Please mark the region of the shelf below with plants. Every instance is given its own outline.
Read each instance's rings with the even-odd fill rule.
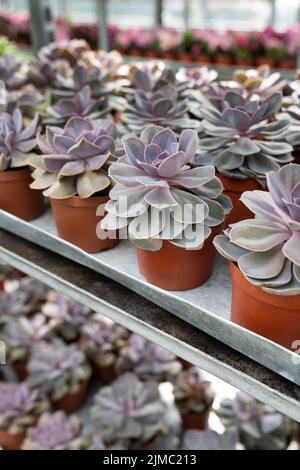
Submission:
[[[4,230],[0,230],[0,259],[25,272],[35,278],[87,305],[116,322],[141,335],[157,343],[181,357],[273,407],[300,422],[300,392],[299,387],[251,359],[175,316],[141,296],[87,267],[82,266],[71,260],[66,261],[65,257],[50,251]],[[8,224],[3,222],[3,212],[0,223],[8,229]]]

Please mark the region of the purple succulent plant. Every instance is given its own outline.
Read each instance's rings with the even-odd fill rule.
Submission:
[[[77,93],[73,97],[67,98],[62,98],[52,105],[47,108],[47,113],[54,118],[54,124],[64,123],[71,117],[76,116],[83,117],[87,117],[94,120],[108,115],[109,111],[106,98],[102,97],[97,99],[93,99],[90,87],[86,85]],[[52,119],[50,118],[47,122]]]
[[[64,412],[58,411],[53,414],[44,413],[40,418],[36,426],[30,428],[27,432],[26,438],[22,446],[22,450],[84,450],[88,448],[90,444],[90,439],[82,434],[82,421],[75,415],[67,417]]]
[[[212,430],[199,431],[197,430],[189,430],[184,433],[182,445],[182,450],[210,450],[214,451],[219,450],[236,450],[238,443],[238,437],[236,432],[232,431],[226,431],[222,434],[218,434],[218,433]]]
[[[15,315],[19,315],[23,313],[27,301],[27,297],[25,293],[18,291],[8,292],[2,291],[0,294],[0,326],[10,321]]]
[[[183,83],[189,83],[188,89],[194,90],[198,90],[206,92],[211,83],[215,81],[218,75],[217,71],[204,66],[196,68],[180,68],[176,75],[177,82]]]
[[[118,362],[118,368],[122,371],[132,371],[142,380],[149,380],[166,381],[172,379],[181,369],[180,363],[176,360],[176,356],[172,353],[152,342],[136,334],[132,334],[129,339],[128,345],[122,348]]]
[[[38,416],[48,408],[48,403],[40,398],[38,390],[30,390],[26,383],[14,383],[0,382],[0,430],[9,432],[15,434],[22,432],[28,427],[33,424],[37,416]]]
[[[214,399],[214,394],[210,382],[202,378],[200,371],[197,367],[192,367],[182,371],[182,372],[178,375],[174,384],[174,393],[176,405],[182,414],[189,413],[201,413],[209,410],[212,406]]]
[[[38,54],[40,60],[45,62],[52,62],[60,59],[68,61],[73,67],[84,52],[90,50],[90,47],[86,41],[82,39],[73,39],[69,40],[58,42],[60,43],[54,42],[49,44],[41,48]]]
[[[152,126],[146,128],[139,137],[130,137],[124,140],[124,145],[126,156],[113,163],[109,170],[109,176],[117,183],[110,192],[111,201],[105,206],[108,213],[102,222],[102,229],[113,230],[128,227],[129,237],[141,247],[157,251],[161,248],[163,239],[167,239],[176,245],[198,249],[211,232],[210,227],[220,225],[231,206],[228,198],[221,196],[222,186],[218,179],[212,166],[191,169],[189,165],[195,154],[197,145],[197,133],[192,130],[183,130],[178,139],[171,129]],[[192,225],[195,227],[195,238],[187,240],[184,235],[185,228]],[[186,203],[193,209],[187,214],[183,214]],[[150,225],[143,223],[146,217],[150,221]],[[197,214],[196,206],[202,209]],[[141,230],[137,230],[136,226],[143,226]],[[156,223],[162,219],[162,223]]]
[[[104,169],[110,156],[115,150],[115,143],[117,136],[117,129],[113,122],[104,120],[96,123],[80,117],[73,117],[66,124],[63,129],[48,126],[46,130],[46,136],[38,135],[37,140],[42,154],[29,162],[38,170],[32,174],[35,180],[30,187],[34,189],[46,189],[43,194],[53,198],[62,199],[77,195],[82,198],[86,198],[109,187],[110,181]]]
[[[19,88],[26,83],[26,78],[17,74],[21,71],[22,62],[16,59],[17,56],[10,54],[0,56],[0,81],[3,81],[7,89],[10,90],[18,89]]]
[[[293,148],[283,140],[273,141],[287,129],[289,122],[284,120],[269,122],[280,109],[282,101],[281,93],[274,93],[262,102],[247,100],[237,93],[229,91],[220,103],[220,109],[216,109],[212,104],[201,110],[204,119],[202,123],[204,138],[200,139],[199,152],[195,160],[196,165],[213,163],[220,173],[231,178],[244,179],[251,178],[264,181],[266,173],[271,170],[275,171],[292,160],[291,152]]]
[[[222,235],[217,236],[214,242],[216,247],[221,254],[232,261],[237,262],[239,268],[251,283],[262,287],[265,291],[279,295],[300,295],[300,289],[300,165],[290,164],[283,167],[277,172],[267,172],[267,180],[268,192],[262,191],[249,191],[244,193],[241,198],[242,202],[256,215],[255,219],[245,220],[234,225]]]
[[[34,118],[28,126],[24,128],[22,113],[17,108],[12,115],[5,113],[0,113],[0,171],[5,171],[11,168],[16,168],[28,165],[27,161],[30,156],[30,152],[36,147],[36,139],[35,137],[37,132],[39,120],[39,116],[36,114]]]

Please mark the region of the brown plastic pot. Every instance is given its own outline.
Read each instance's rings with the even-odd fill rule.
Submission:
[[[6,431],[1,431],[0,429],[0,446],[5,450],[20,450],[22,444],[24,440],[26,435],[26,431],[25,430],[20,433],[14,434],[12,434]]]
[[[203,64],[210,64],[212,62],[212,58],[209,55],[205,54],[199,54],[194,56],[194,60],[198,63]]]
[[[117,373],[115,369],[114,363],[107,366],[102,366],[97,363],[95,359],[91,358],[90,357],[90,362],[94,373],[102,382],[107,383],[111,382],[117,378]]]
[[[31,189],[29,186],[32,183],[31,170],[28,166],[24,168],[6,171],[0,171],[0,208],[24,220],[29,221],[37,218],[44,212],[44,203],[42,193],[41,191]]]
[[[158,58],[160,57],[160,53],[158,51],[146,50],[145,52],[145,56],[149,58],[156,59],[154,58]]]
[[[104,204],[109,200],[108,196],[99,196],[82,199],[77,196],[65,199],[55,199],[51,198],[51,205],[56,224],[57,230],[60,237],[90,253],[96,253],[106,249],[113,248],[119,241],[108,238],[102,239],[97,238],[96,230],[98,223],[102,220],[104,216],[96,216],[97,207]]]
[[[268,293],[261,288],[250,283],[241,272],[235,263],[231,263],[230,268],[233,281],[231,317],[232,321],[289,349],[293,349],[292,345],[295,340],[300,340],[300,295],[292,296],[281,296]]]
[[[208,427],[209,411],[210,410],[207,410],[200,413],[188,412],[190,413],[183,413],[181,414],[182,424],[183,430],[195,429],[200,430],[204,430]]]
[[[26,362],[19,361],[17,362],[13,362],[11,365],[19,381],[23,381],[27,378],[28,374],[26,364]]]
[[[68,414],[71,414],[77,411],[84,403],[86,395],[86,391],[88,383],[88,380],[86,380],[81,383],[77,392],[72,394],[65,395],[65,396],[58,400],[52,400],[51,402],[53,406],[56,410],[61,410]]]
[[[191,53],[180,53],[179,58],[180,62],[185,63],[189,63],[193,61],[194,57]]]
[[[294,59],[287,59],[279,62],[279,67],[290,70],[296,69],[296,60]]]
[[[222,54],[217,54],[215,57],[215,63],[219,65],[232,65],[233,61],[231,56],[230,55]]]
[[[267,65],[272,68],[275,68],[276,66],[276,60],[270,57],[259,57],[256,62],[257,66],[260,66]]]
[[[168,53],[167,51],[162,53],[162,59],[167,60],[173,61],[171,60],[176,60],[176,53],[174,52],[169,51]]]
[[[163,289],[174,291],[179,291],[192,289],[201,286],[211,275],[213,270],[216,252],[212,243],[213,239],[220,231],[222,227],[217,227],[212,230],[210,237],[206,240],[202,249],[198,250],[188,250],[178,247],[167,241],[163,241],[163,247],[158,251],[150,251],[137,248],[137,253],[139,268],[141,273],[150,283]]]
[[[254,217],[254,215],[240,200],[241,195],[246,191],[259,190],[263,189],[261,185],[255,180],[250,179],[244,180],[235,180],[222,175],[223,174],[218,173],[217,175],[221,181],[225,189],[223,194],[229,197],[231,200],[233,207],[232,211],[230,212],[225,221],[225,228],[232,224],[239,222],[239,221],[249,219]]]
[[[235,63],[236,61],[236,65],[246,67],[250,67],[254,65],[253,60],[251,59],[236,58]]]
[[[177,356],[177,361],[181,363],[183,369],[188,369],[192,367],[192,364],[187,361],[186,360],[182,358]]]

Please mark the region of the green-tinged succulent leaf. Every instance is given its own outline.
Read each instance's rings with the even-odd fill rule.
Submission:
[[[98,192],[103,191],[110,186],[110,181],[109,177],[100,171],[97,172],[91,171],[82,174],[78,176],[76,184],[77,193],[79,197],[83,198],[87,198]]]

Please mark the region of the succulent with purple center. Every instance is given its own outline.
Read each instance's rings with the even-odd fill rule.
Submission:
[[[238,440],[237,433],[233,431],[226,431],[222,434],[218,434],[216,431],[210,430],[201,431],[195,430],[189,430],[184,433],[183,437],[182,446],[182,450],[210,450],[214,451],[219,450],[236,450],[238,444]]]
[[[27,165],[27,161],[30,156],[30,152],[36,147],[36,138],[35,138],[38,128],[39,118],[37,114],[28,126],[24,128],[22,113],[17,108],[12,115],[5,113],[0,113],[0,171],[5,171],[11,169],[22,167]]]
[[[91,417],[97,431],[99,431],[105,443],[110,444],[119,442],[125,444],[127,448],[134,442],[139,443],[140,448],[158,435],[163,429],[161,420],[165,409],[158,390],[157,384],[153,382],[141,382],[133,373],[126,373],[121,376],[109,386],[103,387],[94,397],[94,403],[91,409]]]
[[[192,367],[182,371],[180,374],[179,373],[174,384],[174,389],[175,403],[181,414],[190,413],[201,413],[209,410],[213,404],[214,394],[210,382],[203,379],[198,368],[196,367]]]
[[[226,399],[221,402],[219,410],[217,412],[222,422],[226,429],[237,432],[240,442],[244,445],[246,450],[282,450],[286,449],[293,431],[294,424],[291,420],[272,408],[243,393],[239,392],[233,400]]]
[[[20,433],[33,424],[37,417],[42,413],[47,410],[49,406],[47,402],[40,397],[38,390],[30,390],[26,383],[14,383],[0,382],[0,430],[14,434]]]
[[[184,130],[178,138],[171,129],[152,126],[145,129],[139,137],[131,137],[124,140],[126,155],[110,166],[109,173],[110,177],[117,183],[110,192],[110,200],[106,206],[107,214],[102,222],[102,228],[107,230],[128,229],[129,237],[134,243],[142,248],[153,250],[159,250],[162,246],[164,239],[180,247],[188,247],[192,249],[199,249],[211,233],[211,228],[220,225],[231,208],[231,204],[227,197],[222,196],[222,184],[216,176],[213,166],[208,166],[191,169],[189,165],[195,154],[197,143],[197,133],[192,130]],[[185,236],[192,227],[195,236]]]
[[[39,92],[33,85],[28,84],[17,90],[7,91],[5,95],[5,105],[3,110],[10,114],[17,110],[21,111],[24,117],[33,118],[37,112],[42,112],[45,105],[45,99],[44,95]]]
[[[35,426],[30,428],[27,432],[26,438],[22,445],[22,450],[86,450],[90,445],[90,438],[82,433],[83,426],[81,420],[76,415],[70,416],[66,416],[64,412],[58,411],[53,414],[44,413],[40,418],[38,422]]]
[[[47,321],[46,317],[42,314],[39,313],[29,318],[21,316],[21,317],[12,318],[5,326],[2,333],[2,336],[7,346],[7,352],[10,363],[21,361],[24,362],[28,360],[30,356],[31,348],[37,343],[50,337],[53,331],[53,326],[49,323]]]
[[[0,81],[4,81],[5,87],[9,90],[14,90],[19,88],[26,83],[26,77],[22,76],[21,69],[22,65],[21,61],[17,60],[15,54],[7,54],[0,56]]]
[[[234,225],[222,235],[216,236],[214,243],[218,251],[227,258],[237,263],[240,270],[252,284],[262,287],[265,291],[279,295],[300,295],[300,289],[300,165],[292,164],[283,167],[277,172],[267,172],[267,180],[268,192],[262,191],[249,191],[244,193],[241,198],[242,202],[255,214],[255,219],[245,220]]]
[[[60,59],[68,61],[73,67],[79,59],[84,51],[90,50],[90,46],[85,40],[81,39],[71,39],[73,40],[60,41],[59,43],[55,42],[49,44],[41,48],[38,54],[39,59],[42,61],[52,62]]]
[[[62,98],[52,105],[47,108],[46,110],[49,115],[53,117],[53,119],[49,118],[45,118],[47,123],[54,121],[54,124],[63,124],[70,118],[74,116],[87,117],[93,120],[98,119],[101,117],[108,117],[109,109],[107,101],[105,97],[102,97],[97,99],[93,99],[90,87],[86,85],[77,93],[73,97],[67,98]]]
[[[41,342],[33,346],[30,360],[27,365],[28,375],[27,383],[32,387],[37,388],[48,395],[53,400],[57,400],[69,394],[76,393],[83,382],[89,379],[91,371],[84,354],[75,344],[71,345],[66,345],[62,342],[58,340],[54,340],[50,343]]]
[[[56,326],[56,329],[66,341],[73,341],[77,339],[81,328],[87,321],[88,323],[92,312],[90,308],[80,303],[61,293],[54,291],[50,291],[47,297],[47,301],[42,305],[41,310],[47,318],[49,318],[52,324]]]
[[[195,68],[180,68],[176,75],[176,78],[179,83],[189,83],[188,89],[191,90],[206,92],[208,88],[211,84],[213,82],[217,79],[218,74],[216,70],[210,69],[205,66]]]
[[[245,100],[242,96],[230,90],[225,96],[220,110],[211,105],[202,110],[203,119],[202,124],[204,137],[200,139],[199,152],[195,160],[196,165],[205,165],[212,162],[220,173],[230,178],[241,179],[251,178],[264,182],[266,173],[271,170],[275,171],[288,162],[292,161],[291,151],[292,147],[284,141],[273,141],[288,128],[289,122],[284,120],[269,122],[281,108],[282,97],[280,93],[275,93],[262,102]]]
[[[36,170],[33,174],[34,181],[30,187],[34,189],[45,189],[44,195],[57,199],[63,199],[77,195],[82,198],[87,198],[98,192],[103,191],[109,187],[110,183],[106,168],[108,164],[108,159],[115,150],[115,142],[117,138],[117,129],[113,122],[104,120],[96,123],[80,117],[72,117],[62,129],[48,126],[45,136],[38,135],[37,139],[42,155],[36,157],[29,162]]]
[[[94,362],[101,367],[108,367],[115,364],[122,347],[124,347],[127,343],[129,335],[129,331],[115,323],[111,323],[100,319],[95,315],[90,321],[81,328],[81,336],[80,345],[87,355]]]
[[[123,372],[126,371],[132,371],[142,380],[147,380],[166,381],[172,379],[181,369],[181,364],[176,360],[176,356],[172,353],[150,341],[136,334],[132,334],[129,338],[128,345],[121,349],[120,355],[118,361],[118,369]]]

